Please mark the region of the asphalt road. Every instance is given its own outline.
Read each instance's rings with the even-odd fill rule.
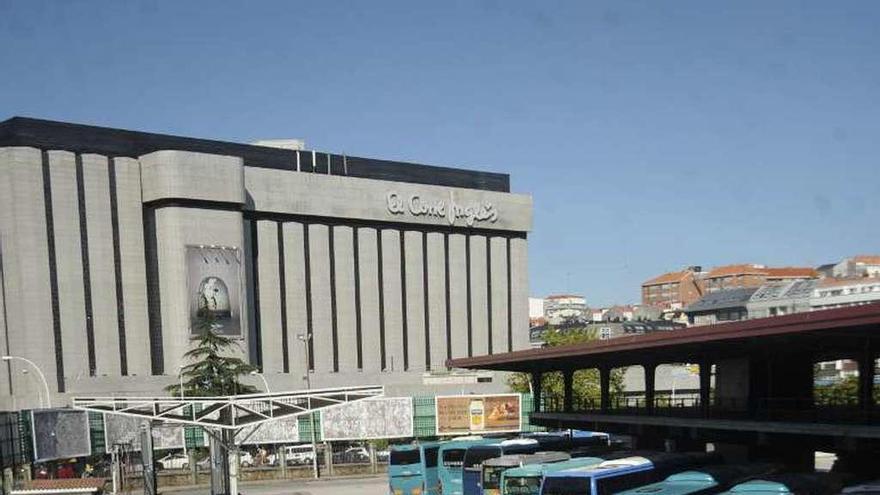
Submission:
[[[363,477],[313,481],[297,480],[281,481],[251,482],[239,484],[239,492],[243,495],[387,495],[387,479],[384,475],[376,477]],[[170,495],[207,495],[209,491],[207,487],[176,489],[170,488],[159,490],[163,493]]]

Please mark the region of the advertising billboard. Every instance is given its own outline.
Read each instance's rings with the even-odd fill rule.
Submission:
[[[116,445],[128,445],[130,449],[140,451],[140,427],[146,419],[114,414],[104,414],[104,420],[105,442],[108,447]],[[164,425],[162,426],[153,426],[151,430],[153,438],[153,446],[154,450],[173,449],[182,449],[184,445],[184,427],[177,425]]]
[[[413,437],[413,405],[411,396],[410,397],[388,398],[366,399],[321,411],[322,439],[327,440],[352,440]]]
[[[33,442],[35,462],[87,456],[91,454],[90,435],[88,416],[86,412],[69,409],[46,409],[32,411]]]
[[[439,396],[435,399],[437,435],[453,435],[508,432],[517,432],[521,430],[521,398],[519,394],[496,394],[492,395]]]
[[[273,444],[287,444],[299,442],[298,416],[292,416],[263,423],[258,426],[245,426],[237,436],[244,445]]]
[[[242,292],[241,261],[239,248],[210,246],[186,246],[187,289],[189,296],[190,334],[195,336],[209,321],[214,333],[230,337],[238,337],[242,336],[241,313],[241,296]]]

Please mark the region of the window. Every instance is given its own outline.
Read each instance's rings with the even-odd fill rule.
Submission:
[[[409,450],[393,450],[390,454],[390,465],[408,465],[420,463],[421,457],[418,449],[411,449]]]
[[[633,488],[641,486],[652,481],[649,471],[642,471],[601,479],[596,481],[597,495],[609,495]]]
[[[425,457],[425,464],[427,468],[432,468],[437,466],[437,460],[439,447],[429,447],[425,449],[424,453]]]
[[[445,450],[443,454],[442,463],[444,467],[455,468],[461,468],[463,464],[463,460],[465,452],[465,449],[454,449],[452,450]]]
[[[572,478],[570,477],[548,477],[544,480],[542,492],[543,495],[589,495],[591,492],[590,479],[585,477]]]

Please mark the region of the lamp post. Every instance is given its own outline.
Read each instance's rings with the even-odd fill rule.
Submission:
[[[49,408],[51,408],[51,398],[48,383],[44,374],[40,368],[32,361],[26,358],[18,356],[5,355],[1,358],[3,361],[20,360],[25,362],[31,366],[36,370],[42,381],[46,395],[46,403]]]
[[[264,385],[265,389],[267,393],[271,393],[270,387],[269,387],[268,383],[263,374],[256,371],[251,371],[250,374],[251,376],[255,376],[259,377],[262,381]]]
[[[312,333],[307,333],[305,334],[297,334],[297,338],[303,343],[305,351],[306,371],[304,378],[306,380],[307,390],[310,390],[310,372],[309,365],[310,361],[309,344],[312,338]],[[310,425],[313,454],[313,473],[315,478],[319,478],[317,453],[316,436],[314,417],[314,412],[310,410]],[[309,406],[311,410],[310,399],[309,401]]]

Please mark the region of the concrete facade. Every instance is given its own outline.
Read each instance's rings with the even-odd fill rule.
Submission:
[[[0,137],[0,327],[4,334],[3,353],[32,359],[47,376],[56,406],[74,395],[123,394],[163,394],[163,387],[176,382],[183,354],[191,348],[192,288],[187,285],[191,250],[225,249],[241,286],[239,353],[261,369],[273,391],[305,388],[303,378],[309,370],[312,387],[383,383],[390,395],[422,392],[426,373],[446,371],[446,359],[489,353],[497,353],[528,348],[527,234],[532,224],[531,197],[507,192],[505,180],[479,172],[437,168],[436,174],[419,172],[423,166],[328,155],[324,172],[317,164],[323,153],[277,150],[293,158],[289,169],[259,161],[270,152],[257,147],[136,133],[115,141],[118,131],[104,129],[80,144],[68,136],[41,139],[15,138]],[[0,402],[6,410],[38,406],[39,381],[19,361],[0,368]],[[500,372],[490,383],[469,384],[466,391],[493,392],[507,388]],[[173,149],[144,149],[146,142],[176,140]],[[297,337],[312,333],[310,347]],[[447,393],[460,393],[462,385],[451,385]]]

